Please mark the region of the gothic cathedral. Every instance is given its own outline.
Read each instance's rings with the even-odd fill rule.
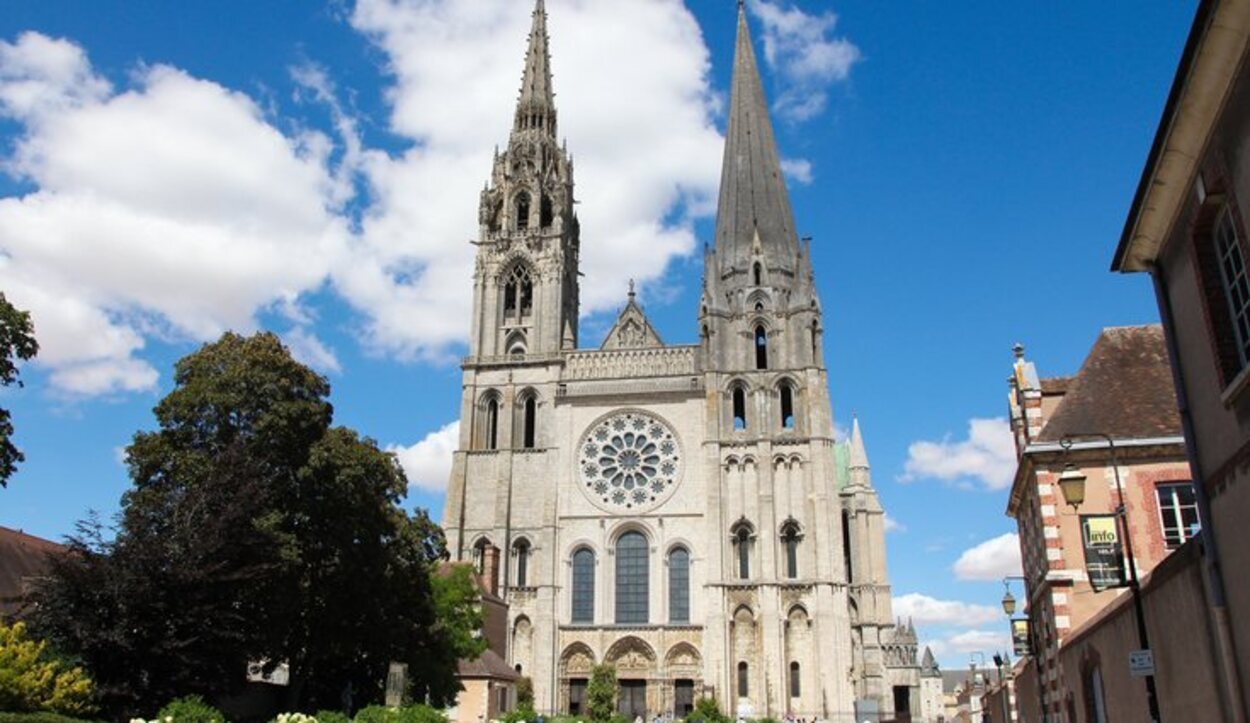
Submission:
[[[456,451],[443,522],[456,559],[473,559],[490,587],[509,603],[508,663],[532,679],[539,711],[583,713],[590,669],[602,661],[616,665],[620,710],[627,716],[684,715],[701,696],[714,696],[731,715],[876,720],[920,710],[915,629],[893,621],[885,558],[884,521],[857,421],[847,442],[836,442],[822,349],[822,315],[809,252],[796,233],[745,13],[739,8],[735,61],[714,245],[706,254],[697,345],[665,345],[631,294],[600,349],[578,348],[580,226],[574,206],[574,166],[558,138],[544,3],[537,0],[520,93],[507,150],[497,154],[481,203],[470,350],[463,366],[460,449]]]

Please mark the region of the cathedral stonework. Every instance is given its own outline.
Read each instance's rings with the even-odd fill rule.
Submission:
[[[809,251],[797,236],[744,10],[740,11],[714,246],[706,253],[697,345],[664,344],[630,290],[627,302],[599,350],[577,349],[580,230],[574,207],[573,164],[558,137],[544,4],[537,0],[513,129],[506,149],[497,154],[481,203],[469,355],[464,363],[461,423],[443,522],[455,558],[476,561],[486,583],[510,604],[508,662],[533,681],[536,708],[547,713],[586,713],[585,689],[594,665],[612,663],[619,679],[618,707],[626,716],[685,715],[702,696],[714,696],[730,714],[871,722],[919,711],[920,672],[911,627],[893,622],[885,558],[884,513],[874,489],[858,422],[845,442],[836,440],[823,355],[823,322]]]

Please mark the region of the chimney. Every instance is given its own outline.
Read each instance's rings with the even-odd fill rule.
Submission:
[[[483,551],[482,578],[483,584],[488,592],[492,595],[499,596],[498,581],[500,557],[500,551],[495,545],[487,545]]]

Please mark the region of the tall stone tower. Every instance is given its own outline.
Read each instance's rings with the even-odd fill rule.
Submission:
[[[809,250],[796,231],[745,14],[741,7],[715,240],[706,255],[697,344],[665,344],[632,290],[599,349],[577,348],[579,227],[573,204],[573,168],[556,132],[545,7],[537,0],[520,94],[507,149],[497,155],[482,198],[470,353],[464,362],[460,444],[454,460],[443,524],[456,557],[475,562],[488,587],[509,601],[508,663],[532,679],[539,710],[582,715],[591,668],[605,661],[618,670],[620,710],[628,717],[688,713],[700,696],[713,696],[732,714],[874,721],[913,710],[918,669],[882,647],[899,644],[891,617],[881,507],[874,490],[858,422],[848,443],[836,440],[822,348],[822,317]]]

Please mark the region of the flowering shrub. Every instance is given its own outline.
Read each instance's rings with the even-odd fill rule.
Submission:
[[[149,722],[142,719],[132,719],[130,723],[226,723],[226,718],[221,712],[207,703],[197,694],[176,699],[167,704],[158,714],[157,719]]]
[[[276,716],[275,723],[319,723],[318,718],[301,713],[283,713]]]

